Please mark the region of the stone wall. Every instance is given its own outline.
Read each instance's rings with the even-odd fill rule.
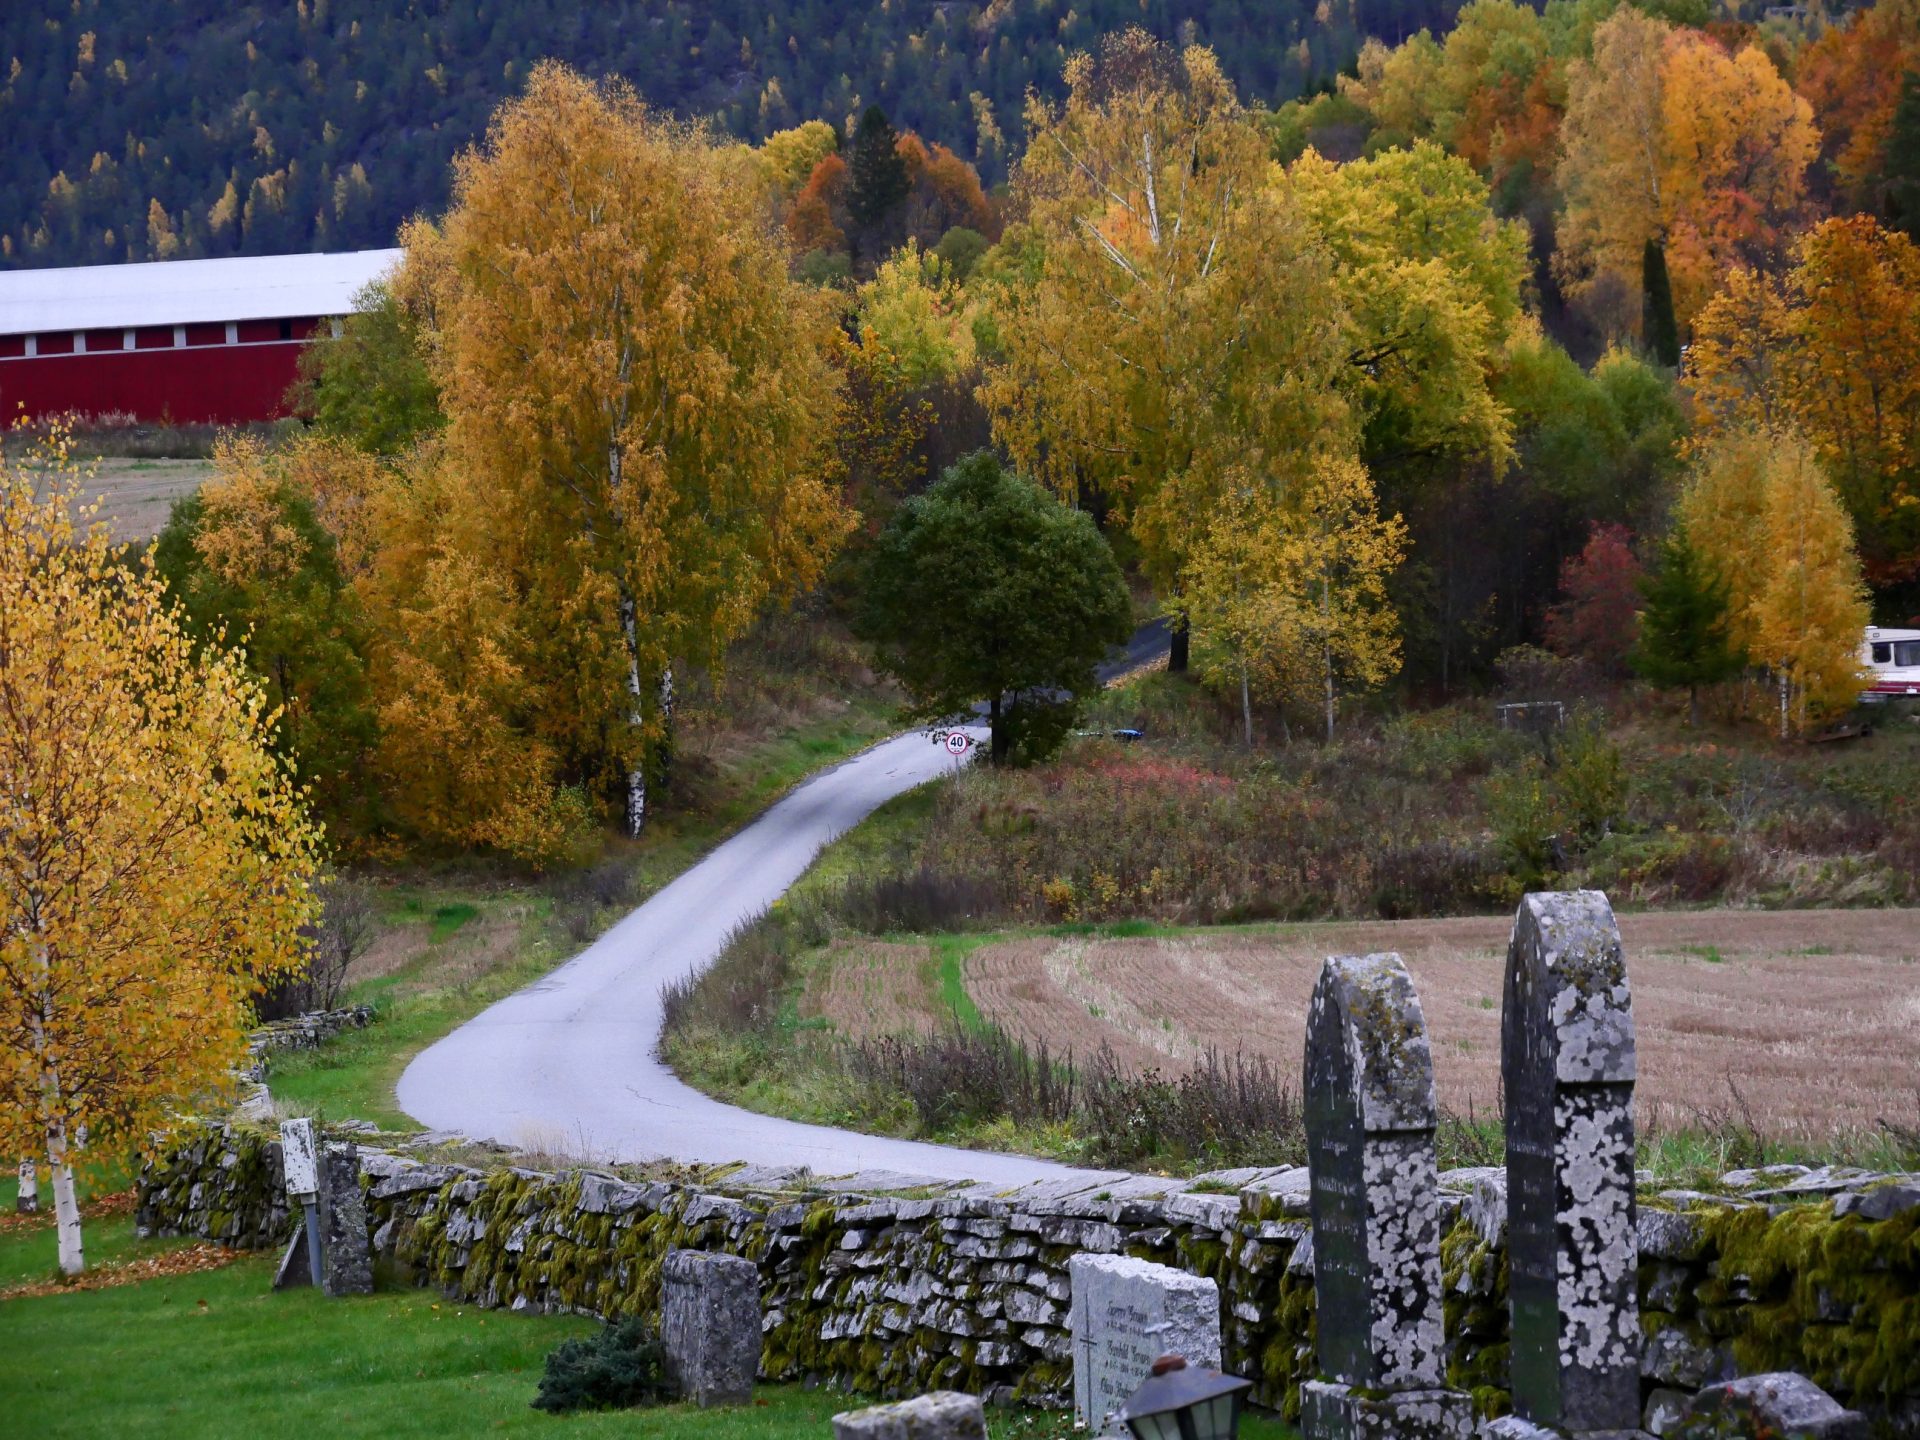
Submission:
[[[389,1279],[432,1287],[469,1304],[614,1316],[657,1309],[660,1267],[669,1248],[692,1247],[745,1255],[761,1267],[767,1323],[761,1368],[768,1379],[822,1378],[877,1395],[949,1388],[1059,1405],[1070,1393],[1067,1259],[1078,1251],[1131,1254],[1214,1278],[1221,1290],[1226,1368],[1255,1380],[1257,1402],[1296,1415],[1299,1383],[1313,1374],[1314,1309],[1306,1169],[1222,1172],[1187,1183],[1140,1176],[1099,1189],[948,1187],[881,1195],[859,1180],[815,1185],[796,1175],[742,1170],[701,1184],[444,1164],[400,1153],[365,1153],[368,1219],[377,1264]],[[1920,1436],[1920,1181],[1791,1168],[1725,1176],[1726,1195],[1673,1191],[1642,1196],[1638,1218],[1645,1388],[1651,1402],[1729,1373],[1797,1369],[1901,1436]],[[188,1129],[142,1171],[138,1220],[146,1233],[197,1235],[238,1246],[270,1246],[290,1233],[274,1137],[243,1125]],[[1440,1176],[1448,1373],[1489,1415],[1503,1409],[1507,1345],[1504,1171],[1479,1169]]]

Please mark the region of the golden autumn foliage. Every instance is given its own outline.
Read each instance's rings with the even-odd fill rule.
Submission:
[[[1225,496],[1186,569],[1186,597],[1199,669],[1208,682],[1240,692],[1246,743],[1253,744],[1251,701],[1255,695],[1285,703],[1322,705],[1330,738],[1340,694],[1376,689],[1400,670],[1399,622],[1385,585],[1406,554],[1406,526],[1399,516],[1382,518],[1366,468],[1355,459],[1329,456],[1318,460],[1291,494],[1276,497],[1243,473]]]
[[[250,995],[303,960],[301,929],[316,913],[308,881],[318,866],[319,838],[288,769],[271,748],[275,715],[238,654],[196,643],[184,632],[163,584],[150,570],[127,567],[75,497],[80,481],[57,438],[36,462],[13,465],[0,480],[0,765],[5,772],[8,813],[0,838],[0,1142],[7,1154],[46,1154],[60,1211],[63,1270],[82,1265],[68,1153],[82,1133],[93,1147],[140,1142],[169,1106],[223,1085],[244,1051]]]
[[[1795,76],[1796,90],[1809,101],[1823,133],[1822,155],[1832,168],[1842,200],[1853,210],[1878,211],[1886,199],[1879,186],[1904,78],[1920,67],[1920,0],[1882,0],[1825,28],[1799,55]]]
[[[1729,594],[1728,638],[1777,678],[1780,736],[1810,730],[1854,704],[1862,684],[1857,651],[1870,614],[1851,523],[1811,444],[1792,429],[1752,428],[1725,434],[1702,453],[1679,506],[1681,522]]]
[[[445,839],[522,829],[539,841],[500,843],[533,856],[557,830],[617,799],[631,830],[642,822],[646,771],[667,733],[671,667],[712,662],[765,609],[815,582],[850,522],[821,473],[837,380],[827,360],[833,320],[822,299],[787,278],[787,257],[755,193],[700,132],[651,113],[623,84],[596,85],[556,64],[535,67],[525,95],[497,112],[484,144],[457,162],[454,204],[441,227],[411,226],[396,295],[433,316],[430,363],[449,421],[442,444],[422,454],[387,500],[389,569],[415,582],[376,581],[394,591],[385,730],[396,780],[418,787],[414,823]],[[504,765],[503,815],[491,818],[463,808],[481,752]],[[429,716],[453,727],[420,734]]]
[[[1899,232],[1883,230],[1868,216],[1826,220],[1796,242],[1793,265],[1782,280],[1736,269],[1700,316],[1685,378],[1696,409],[1696,432],[1703,443],[1731,430],[1761,424],[1792,424],[1810,440],[1853,520],[1870,576],[1878,583],[1896,583],[1920,575],[1920,248]]]
[[[1040,253],[1038,278],[1000,291],[993,318],[1006,358],[982,387],[997,437],[1022,468],[1069,497],[1096,491],[1108,498],[1142,546],[1148,572],[1165,593],[1175,593],[1189,549],[1204,532],[1234,468],[1278,478],[1294,473],[1320,448],[1350,448],[1353,426],[1339,382],[1347,360],[1345,324],[1326,253],[1297,207],[1269,181],[1264,136],[1242,111],[1211,53],[1196,46],[1176,56],[1136,29],[1107,40],[1098,59],[1079,55],[1068,66],[1069,97],[1057,111],[1035,100],[1028,109],[1030,146],[1018,180]]]
[[[1675,28],[1633,7],[1623,6],[1594,30],[1592,56],[1570,64],[1558,180],[1566,203],[1554,269],[1571,294],[1581,295],[1606,279],[1639,293],[1643,250],[1650,239],[1666,246],[1676,314],[1684,331],[1711,294],[1722,270],[1734,264],[1761,265],[1777,258],[1805,199],[1806,170],[1818,152],[1819,138],[1808,103],[1793,92],[1765,52],[1750,44],[1733,53],[1702,31]]]

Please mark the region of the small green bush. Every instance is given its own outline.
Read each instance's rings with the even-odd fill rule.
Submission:
[[[583,1339],[568,1339],[549,1353],[533,1407],[556,1414],[579,1410],[622,1409],[661,1403],[673,1398],[673,1387],[667,1373],[664,1347],[643,1319],[630,1318]]]

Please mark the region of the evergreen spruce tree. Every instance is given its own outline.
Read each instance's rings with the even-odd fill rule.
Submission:
[[[1885,148],[1884,180],[1888,217],[1892,222],[1920,242],[1920,68],[1906,74]]]
[[[1730,592],[1690,540],[1684,527],[1677,525],[1662,544],[1659,567],[1641,583],[1645,607],[1640,615],[1640,639],[1631,658],[1635,670],[1660,687],[1687,687],[1689,694],[1689,726],[1697,726],[1699,687],[1733,677],[1746,663],[1727,637],[1726,626]]]
[[[898,133],[879,105],[869,106],[859,122],[849,148],[851,179],[849,210],[856,229],[854,244],[857,254],[878,256],[890,247],[886,242],[887,222],[896,215],[909,193],[910,181],[905,164],[897,150]]]
[[[1658,363],[1669,368],[1677,368],[1680,359],[1677,324],[1663,244],[1658,239],[1648,238],[1643,250],[1643,334],[1646,345]]]

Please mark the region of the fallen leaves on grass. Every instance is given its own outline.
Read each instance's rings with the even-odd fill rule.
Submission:
[[[32,1212],[0,1212],[0,1236],[52,1225],[55,1219],[51,1191],[43,1191],[39,1210]],[[137,1190],[130,1188],[90,1199],[82,1207],[83,1218],[90,1219],[132,1214],[137,1206]]]
[[[75,1277],[34,1282],[0,1289],[0,1301],[110,1288],[156,1279],[174,1277],[221,1268],[245,1257],[243,1252],[208,1243],[195,1244],[131,1260],[101,1264]]]

